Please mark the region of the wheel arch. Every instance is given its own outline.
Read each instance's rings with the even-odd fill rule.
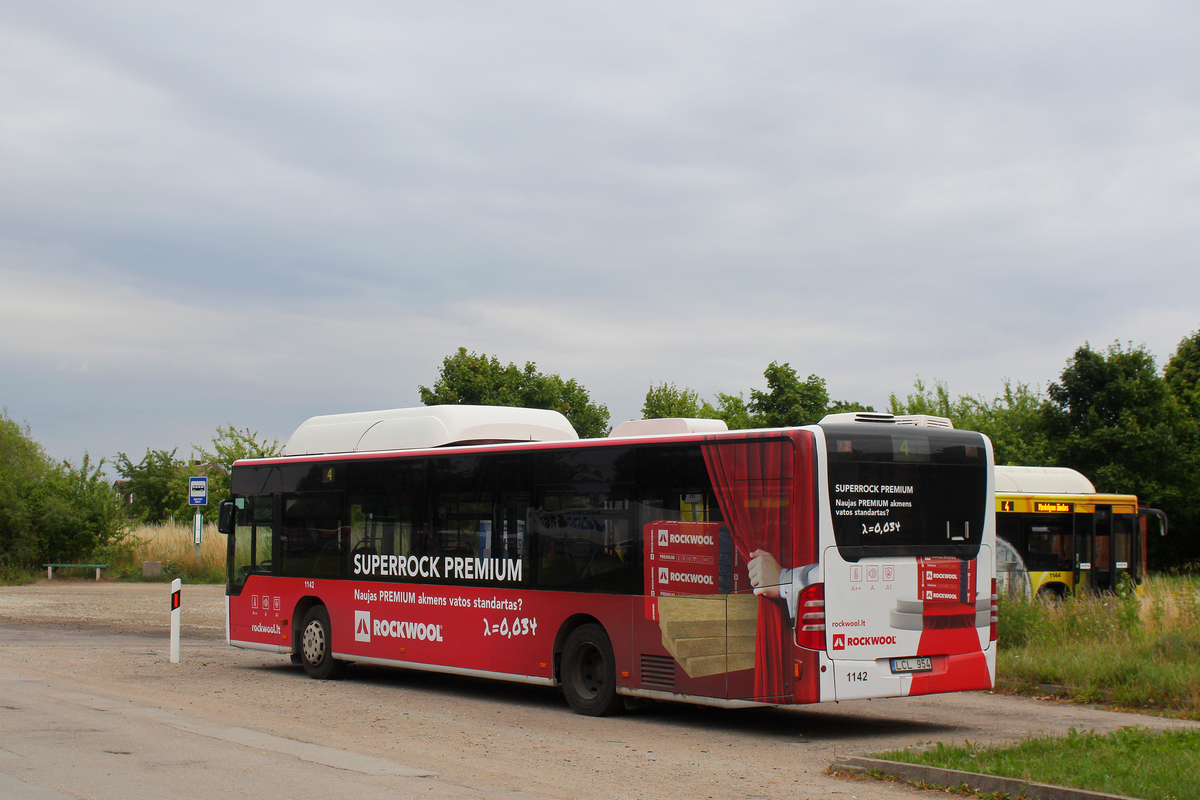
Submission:
[[[1065,583],[1057,580],[1053,580],[1040,584],[1035,593],[1037,597],[1048,598],[1058,600],[1062,600],[1071,594],[1072,588]]]
[[[593,615],[584,613],[577,613],[563,621],[556,635],[553,647],[553,676],[556,685],[561,685],[561,657],[567,639],[575,629],[587,624],[596,624],[608,635],[607,630],[601,621]]]
[[[319,605],[326,605],[321,598],[309,595],[300,598],[294,607],[290,625],[290,641],[293,654],[298,654],[298,644],[300,640],[301,628],[305,616],[312,607]]]

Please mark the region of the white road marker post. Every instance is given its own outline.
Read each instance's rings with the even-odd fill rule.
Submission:
[[[170,656],[170,663],[180,663],[180,621],[181,589],[181,580],[177,578],[172,581],[171,588]]]

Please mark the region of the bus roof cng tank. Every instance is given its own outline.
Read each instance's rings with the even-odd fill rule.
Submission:
[[[888,413],[874,412],[843,412],[825,415],[817,424],[848,423],[903,425],[922,427],[954,429],[953,423],[949,418],[924,414],[906,415],[893,415]]]
[[[652,419],[629,420],[620,424],[609,434],[610,438],[621,438],[641,436],[720,432],[727,431],[728,427],[724,420],[696,418],[658,418]]]
[[[1035,494],[1095,494],[1096,490],[1090,480],[1074,469],[1057,467],[1003,466],[997,465],[995,469],[996,493]]]
[[[514,407],[459,405],[438,405],[434,406],[315,416],[302,422],[284,446],[284,456],[432,448],[453,445],[500,442],[578,440],[578,435],[566,417],[557,411]]]

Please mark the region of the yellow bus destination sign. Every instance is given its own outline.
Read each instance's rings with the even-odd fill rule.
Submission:
[[[1034,501],[1034,513],[1071,513],[1074,509],[1074,503],[1046,501]]]

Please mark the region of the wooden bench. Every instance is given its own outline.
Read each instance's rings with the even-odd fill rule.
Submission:
[[[109,565],[101,564],[81,564],[55,563],[42,565],[47,568],[48,579],[53,579],[54,575],[55,568],[78,568],[95,569],[96,580],[100,581],[101,570],[108,568]]]

